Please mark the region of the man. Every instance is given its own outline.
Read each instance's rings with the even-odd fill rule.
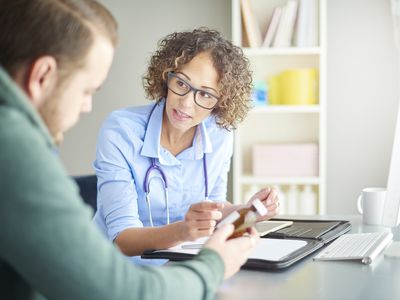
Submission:
[[[254,244],[255,235],[226,241],[234,228],[226,226],[214,234],[199,255],[191,261],[174,264],[162,268],[133,266],[115,247],[106,241],[91,220],[91,211],[81,202],[76,185],[70,180],[55,154],[55,144],[62,141],[64,132],[76,123],[81,112],[90,112],[92,97],[105,78],[111,65],[117,38],[115,21],[108,11],[94,0],[0,0],[0,204],[0,299],[75,299],[203,299],[210,298],[223,277],[227,278],[235,273],[245,261],[248,253]]]

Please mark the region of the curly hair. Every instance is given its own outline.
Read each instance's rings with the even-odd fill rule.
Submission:
[[[219,126],[228,130],[236,128],[236,125],[242,121],[246,116],[251,107],[250,95],[252,88],[252,74],[249,67],[249,60],[245,57],[241,48],[234,45],[229,41],[223,38],[219,32],[203,27],[191,31],[177,32],[170,34],[160,41],[158,45],[158,49],[151,57],[147,72],[143,78],[143,83],[146,95],[149,99],[159,101],[167,95],[166,79],[167,81],[167,72],[176,70],[188,63],[198,54],[204,52],[209,52],[218,75],[218,87],[221,96],[215,108],[213,109],[212,114],[216,116],[216,121]]]

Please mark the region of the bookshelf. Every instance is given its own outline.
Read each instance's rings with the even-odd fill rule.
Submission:
[[[265,80],[286,70],[297,69],[317,69],[318,91],[317,103],[302,105],[275,105],[270,104],[254,107],[245,120],[235,131],[235,140],[233,160],[233,202],[237,204],[246,202],[246,195],[251,194],[251,190],[265,186],[277,186],[281,194],[281,198],[285,200],[285,213],[302,213],[301,204],[301,191],[305,190],[305,186],[311,186],[317,200],[314,208],[312,208],[314,214],[326,214],[326,0],[309,0],[317,2],[317,43],[307,46],[275,46],[268,47],[249,45],[241,10],[241,0],[232,0],[232,37],[235,44],[242,47],[243,51],[250,61],[254,80]],[[285,174],[277,176],[254,175],[253,158],[253,145],[274,144],[293,145],[310,143],[316,145],[318,154],[316,156],[317,164],[316,175],[295,175]],[[263,40],[275,8],[285,6],[289,0],[249,0],[254,15],[260,28]],[[294,185],[298,190],[298,196],[295,204],[289,202],[288,196],[293,200],[293,195],[287,195]],[[297,13],[300,13],[300,0],[297,0]],[[297,208],[287,209],[291,205]],[[282,166],[286,163],[282,161]]]

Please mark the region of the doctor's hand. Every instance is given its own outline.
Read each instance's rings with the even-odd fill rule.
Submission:
[[[192,204],[189,209],[182,224],[182,239],[186,241],[189,240],[194,240],[201,237],[208,236],[213,233],[217,222],[219,220],[222,218],[222,213],[221,211],[224,205],[223,203],[211,202],[204,201],[198,203]]]
[[[210,237],[204,246],[204,248],[208,248],[213,250],[217,252],[221,257],[224,263],[225,267],[224,280],[234,275],[247,260],[249,254],[256,244],[259,238],[257,233],[254,228],[250,228],[247,234],[243,236],[236,238],[227,240],[234,231],[234,226],[231,224],[226,224],[216,230],[214,234]]]
[[[247,202],[250,203],[255,199],[258,198],[264,205],[267,209],[268,211],[267,215],[258,218],[256,222],[267,220],[275,216],[279,213],[279,202],[277,190],[274,188],[267,187],[262,189],[253,195],[249,201]]]

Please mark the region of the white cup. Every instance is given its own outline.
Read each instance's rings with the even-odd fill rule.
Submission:
[[[368,224],[372,224],[376,225],[381,224],[384,205],[385,200],[386,196],[386,188],[365,188],[359,196],[357,202],[357,208],[359,213],[363,215],[363,223]]]

